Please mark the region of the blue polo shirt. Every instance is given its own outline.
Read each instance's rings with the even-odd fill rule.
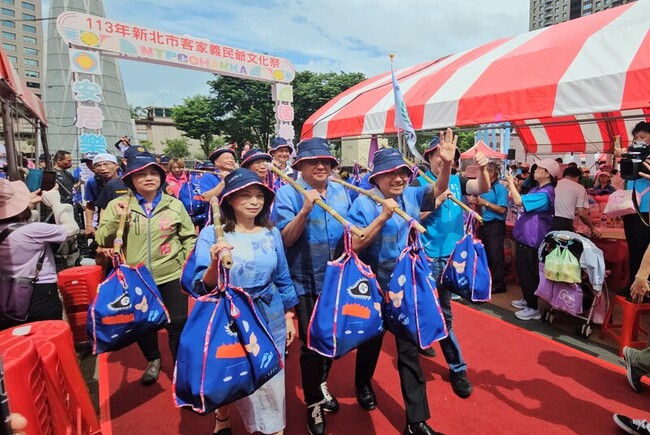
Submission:
[[[431,210],[431,213],[421,220],[421,224],[427,229],[426,233],[422,235],[422,242],[426,253],[429,257],[436,258],[442,258],[450,256],[456,244],[465,234],[463,212],[462,208],[450,199],[446,199],[438,208],[434,210],[433,204],[427,204],[422,211],[427,211]],[[466,189],[467,179],[458,175],[454,174],[450,176],[448,185],[453,194],[457,199],[461,199],[466,193]],[[418,176],[418,181],[423,185],[429,183],[423,178]],[[438,178],[429,171],[426,174],[435,181]]]
[[[97,183],[95,176],[92,176],[87,180],[85,184],[84,199],[86,201],[94,203],[98,197],[100,192]]]
[[[200,193],[203,194],[217,186],[220,183],[221,179],[219,176],[211,173],[205,173],[200,177],[199,184]]]
[[[482,198],[489,202],[507,209],[508,203],[508,193],[506,187],[497,181],[495,181],[492,185],[489,191],[481,195]],[[487,222],[498,220],[505,221],[507,213],[499,214],[486,207],[483,212],[482,216],[484,221]]]
[[[314,204],[313,208],[307,217],[303,232],[298,240],[291,247],[285,248],[287,260],[296,291],[298,295],[310,294],[315,295],[319,294],[322,288],[327,262],[333,260],[342,253],[344,227],[339,222],[318,205]],[[281,231],[296,217],[303,205],[304,197],[290,185],[284,185],[277,190],[272,213],[274,223]],[[351,205],[351,201],[347,191],[343,186],[329,181],[324,202],[345,218]],[[301,178],[296,181],[307,190],[314,190]]]
[[[637,194],[642,195],[638,204],[640,212],[646,213],[646,212],[650,211],[650,180],[644,178],[640,178],[636,180],[627,180],[625,184],[625,189],[628,190],[636,189]]]
[[[147,203],[146,199],[143,196],[136,192],[134,194],[136,198],[142,209],[147,217],[151,217],[152,213],[160,202],[162,197],[162,193],[159,189],[156,196],[152,202],[152,205],[150,209],[147,209],[146,205]]]
[[[385,223],[380,232],[369,246],[359,253],[359,258],[370,267],[376,273],[379,284],[382,289],[387,289],[389,281],[399,255],[406,246],[409,227],[409,222],[394,213],[390,219]],[[381,214],[382,205],[361,194],[353,203],[348,216],[349,221],[360,228],[367,227]],[[405,211],[408,215],[417,219],[420,213],[422,203],[432,186],[427,185],[420,187],[406,187],[401,195],[395,199],[401,209]],[[372,192],[380,197],[384,197],[378,188],[374,188]]]

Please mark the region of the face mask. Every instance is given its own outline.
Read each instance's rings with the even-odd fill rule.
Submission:
[[[634,141],[633,144],[635,146],[646,146],[649,145],[644,142],[644,141],[636,140],[638,141]]]

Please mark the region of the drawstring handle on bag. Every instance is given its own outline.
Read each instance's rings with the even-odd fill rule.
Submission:
[[[120,218],[116,234],[113,245],[113,252],[111,258],[115,272],[116,271],[118,279],[122,285],[124,289],[129,288],[124,275],[120,270],[119,266],[126,263],[124,254],[122,249],[124,244],[123,237],[126,224],[127,215],[131,213],[129,209],[133,193],[130,191],[127,197],[127,203],[126,208]]]
[[[422,248],[418,227],[419,223],[415,219],[411,218],[409,221],[409,225],[407,241],[407,246],[411,247],[412,250],[417,250]]]
[[[476,223],[480,216],[475,210],[470,210],[467,214],[465,220],[465,234],[468,234],[475,238],[476,230]]]
[[[212,211],[214,231],[215,231],[215,238],[217,242],[226,242],[226,241],[223,229],[221,225],[221,220],[219,206],[218,201],[216,197],[212,197],[210,203]],[[223,266],[228,269],[231,267],[233,262],[231,253],[229,249],[225,249],[219,252],[219,259],[223,262]]]

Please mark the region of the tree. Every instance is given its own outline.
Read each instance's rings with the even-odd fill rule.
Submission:
[[[302,129],[305,122],[311,115],[330,100],[351,87],[366,79],[363,73],[336,73],[332,72],[326,73],[316,73],[309,71],[305,71],[297,73],[292,85],[294,89],[294,102],[293,102],[295,118],[293,123],[295,130],[300,138],[303,134]],[[310,137],[312,132],[305,132],[305,136]]]
[[[186,138],[178,138],[176,139],[169,139],[164,142],[165,146],[163,153],[167,156],[171,158],[184,158],[190,155],[189,144]]]
[[[184,99],[182,104],[173,107],[172,112],[172,118],[177,128],[182,131],[188,137],[199,140],[201,149],[208,156],[212,150],[211,147],[213,136],[219,133],[215,122],[212,99],[207,96],[196,95],[196,96]]]
[[[146,117],[147,113],[147,109],[141,106],[136,106],[130,105],[129,107],[130,115],[132,119],[138,119]]]
[[[460,151],[463,152],[475,145],[475,131],[471,130],[466,130],[457,132],[458,138],[457,146]]]
[[[211,89],[212,105],[212,112],[216,119],[215,125],[218,130],[228,141],[242,144],[247,141],[266,149],[271,137],[274,135],[275,117],[273,109],[274,103],[271,98],[271,87],[269,83],[245,80],[222,76],[218,76],[213,80],[208,82]]]

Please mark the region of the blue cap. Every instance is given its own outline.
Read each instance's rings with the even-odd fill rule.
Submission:
[[[160,157],[160,163],[163,164],[168,164],[170,160],[170,157],[164,155]]]
[[[370,182],[374,184],[373,178],[378,175],[391,172],[401,168],[411,169],[405,161],[399,151],[394,148],[382,148],[375,153],[373,161],[373,168],[368,180]]]
[[[245,168],[240,168],[231,172],[225,177],[224,184],[224,188],[219,198],[219,204],[222,204],[224,199],[228,196],[249,186],[254,185],[259,185],[264,195],[266,204],[270,205],[274,198],[274,192],[260,180],[259,176],[254,172]]]
[[[209,159],[211,162],[215,162],[222,154],[226,153],[230,153],[234,157],[236,157],[235,151],[232,148],[228,147],[223,147],[214,151],[209,155]]]
[[[165,170],[157,163],[154,155],[145,151],[143,152],[131,153],[127,158],[127,162],[125,172],[121,179],[130,189],[135,190],[131,181],[131,176],[136,172],[140,171],[146,167],[151,166],[155,168],[161,177],[161,186],[164,181],[166,176]],[[139,147],[129,147],[132,148],[141,148]]]
[[[257,148],[254,148],[249,150],[244,154],[242,158],[241,167],[245,168],[254,162],[258,160],[264,160],[270,162],[272,161],[272,157],[268,154]]]
[[[122,157],[126,159],[127,159],[131,156],[141,153],[149,153],[145,147],[139,146],[131,145],[133,146],[130,146],[123,152]]]
[[[319,159],[328,159],[332,161],[332,169],[339,165],[338,161],[331,153],[326,139],[317,137],[300,142],[297,147],[297,151],[296,160],[291,164],[292,168],[296,169],[299,163],[306,160]]]
[[[289,148],[292,153],[294,150],[293,148],[288,142],[285,138],[279,137],[274,137],[271,142],[271,145],[269,149],[269,153],[271,153],[280,149],[280,148],[287,147]]]

